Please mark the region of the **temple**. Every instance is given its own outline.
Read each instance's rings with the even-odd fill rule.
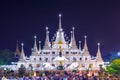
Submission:
[[[104,68],[104,62],[101,55],[100,47],[100,43],[98,43],[98,50],[96,50],[96,57],[92,57],[89,51],[89,49],[87,43],[87,36],[84,36],[84,45],[82,50],[81,45],[81,41],[79,41],[79,48],[76,44],[75,35],[75,29],[74,27],[72,28],[70,41],[66,40],[66,36],[64,34],[63,27],[62,29],[61,17],[62,17],[60,13],[59,16],[59,22],[58,31],[57,29],[55,40],[54,40],[50,42],[49,35],[49,30],[47,26],[46,29],[46,37],[44,45],[42,49],[41,48],[41,41],[39,41],[39,48],[37,45],[37,36],[34,36],[34,43],[33,48],[32,48],[30,57],[26,57],[24,51],[24,45],[22,42],[21,47],[21,52],[18,47],[18,43],[17,41],[17,45],[15,53],[15,56],[19,56],[19,60],[16,62],[12,62],[12,66],[11,66],[14,70],[18,70],[19,69],[21,65],[23,65],[29,70],[56,70],[62,68],[60,69],[68,70],[72,70],[76,69],[81,70],[99,70],[101,64]],[[63,67],[60,67],[61,66]]]

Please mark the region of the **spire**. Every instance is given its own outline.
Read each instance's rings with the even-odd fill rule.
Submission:
[[[18,42],[17,40],[16,46],[15,57],[20,55],[20,51],[18,46]]]
[[[21,44],[22,48],[21,51],[20,60],[25,60],[25,55],[23,46],[25,45],[22,43]]]
[[[39,54],[41,51],[41,41],[39,41]]]
[[[52,48],[59,48],[59,45],[63,45],[61,47],[65,49],[66,48],[68,48],[67,42],[65,41],[65,37],[64,32],[62,28],[61,19],[61,14],[59,14],[59,25],[58,29],[54,43],[52,44]]]
[[[81,41],[79,41],[79,50],[81,51],[82,50],[81,47]]]
[[[59,29],[61,32],[62,28],[61,18],[61,14],[59,14]]]
[[[90,56],[88,49],[87,42],[87,36],[84,36],[85,40],[84,47],[84,55],[86,56]]]
[[[100,43],[96,44],[98,45],[98,48],[96,61],[97,61],[100,62],[98,61],[103,62],[103,60],[101,54],[100,47]]]
[[[48,48],[46,49],[50,48],[49,35],[48,27],[46,27],[46,38],[44,48]]]
[[[70,46],[71,48],[72,46],[72,31],[70,31],[71,35]]]
[[[87,52],[88,52],[87,40],[87,36],[84,36],[85,40],[84,47],[84,51]]]
[[[76,44],[74,31],[75,28],[73,26],[72,30],[73,28],[71,39],[72,43],[71,41],[72,44],[71,45],[72,48],[77,49],[77,45]]]
[[[33,49],[35,53],[38,53],[38,50],[36,40],[37,36],[34,36],[34,45]]]

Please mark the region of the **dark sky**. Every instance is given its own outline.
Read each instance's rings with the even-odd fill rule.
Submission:
[[[73,25],[75,28],[75,33],[77,44],[79,40],[82,41],[82,46],[84,42],[84,35],[86,35],[89,37],[87,38],[89,50],[91,54],[95,55],[97,50],[97,42],[101,42],[101,50],[102,54],[104,57],[108,56],[112,53],[116,54],[116,52],[120,51],[120,2],[117,2],[109,0],[80,0],[52,0],[38,0],[28,1],[14,0],[16,1],[11,0],[7,1],[8,0],[3,0],[5,1],[0,2],[0,50],[6,49],[7,48],[13,51],[15,50],[16,46],[16,40],[18,40],[20,45],[21,41],[25,44],[24,49],[25,47],[25,52],[26,54],[30,54],[31,47],[33,47],[33,40],[34,40],[33,36],[37,34],[37,41],[41,40],[43,42],[42,45],[44,44],[45,36],[45,27],[48,26],[50,31],[50,37],[51,37],[55,34],[57,29],[58,29],[58,14],[61,13],[62,15],[62,26],[66,34],[69,36]]]

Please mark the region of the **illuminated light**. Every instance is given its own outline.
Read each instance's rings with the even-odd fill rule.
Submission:
[[[100,46],[100,43],[96,44],[99,46]]]
[[[118,52],[117,55],[120,56],[120,52]]]
[[[38,42],[41,43],[41,41]]]
[[[58,56],[53,60],[56,61],[67,61],[67,60],[63,55],[62,57]]]
[[[61,45],[64,43],[61,41],[59,41],[58,44]]]
[[[92,77],[92,72],[90,70],[87,75],[90,77],[91,75]]]
[[[35,78],[37,75],[35,70],[34,75]]]
[[[76,27],[72,27],[73,31],[75,28]]]
[[[25,43],[21,43],[22,47],[24,44]]]
[[[85,34],[84,38],[86,39],[87,37]]]
[[[38,36],[34,36],[35,40],[37,37]]]
[[[91,76],[90,73],[86,74],[90,77]]]
[[[78,42],[81,43],[81,41]]]
[[[59,17],[61,17],[61,14],[59,14]]]
[[[48,27],[46,27],[46,30],[48,30]]]

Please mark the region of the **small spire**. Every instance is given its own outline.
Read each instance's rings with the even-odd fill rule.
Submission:
[[[71,39],[72,43],[71,47],[75,49],[77,49],[76,41],[75,40],[75,36],[74,32],[75,28],[73,26],[72,30],[73,28]]]
[[[37,36],[34,36],[34,47],[33,48],[35,53],[36,53],[37,55],[38,51],[36,40]]]
[[[72,46],[72,31],[70,31],[71,35],[70,46],[71,48]]]
[[[85,34],[84,39],[85,37],[84,49],[85,52],[88,52],[87,40],[87,36]]]
[[[61,14],[59,14],[59,29],[61,32],[62,28],[61,18]]]
[[[41,41],[39,41],[39,54],[41,50]]]
[[[87,36],[85,34],[84,39],[85,37],[84,48],[84,56],[86,56],[90,57],[89,50],[88,52],[87,40]]]
[[[50,48],[49,35],[48,27],[46,27],[46,38],[44,48]]]
[[[96,44],[98,45],[97,58],[96,57],[97,62],[100,62],[98,61],[103,62],[103,60],[101,54],[100,47],[100,43]]]
[[[24,43],[21,43],[22,48],[21,52],[24,52],[24,47],[23,49]]]
[[[18,46],[18,42],[17,40],[16,47],[15,56],[19,56],[20,55],[20,51]]]
[[[81,47],[81,41],[79,41],[79,50],[81,51],[82,50]]]
[[[21,51],[20,60],[25,60],[25,55],[23,46],[25,45],[22,43],[21,44],[22,48]]]
[[[34,48],[38,47],[37,46],[36,40],[37,36],[34,36]]]

